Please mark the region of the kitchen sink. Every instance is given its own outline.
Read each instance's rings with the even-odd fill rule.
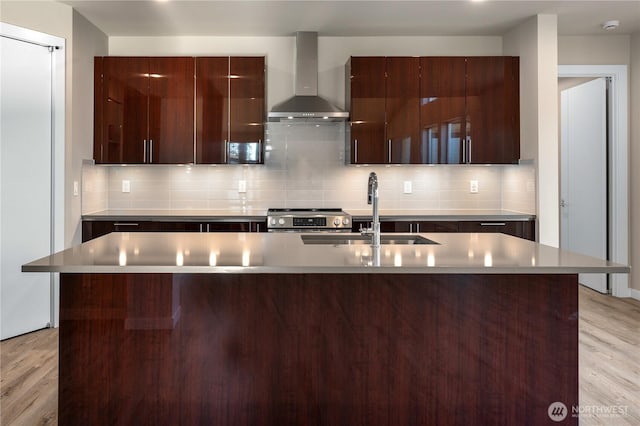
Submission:
[[[342,235],[333,233],[331,234],[305,234],[301,235],[304,244],[348,245],[370,245],[372,240],[371,236],[367,235]],[[381,235],[380,243],[386,245],[417,245],[440,244],[432,240],[426,238],[419,235],[390,234],[388,235]]]

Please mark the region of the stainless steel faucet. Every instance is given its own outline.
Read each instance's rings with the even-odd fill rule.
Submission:
[[[374,248],[380,248],[380,231],[379,210],[378,203],[379,199],[378,182],[377,176],[375,172],[371,172],[368,181],[368,188],[367,203],[372,205],[373,215],[373,220],[370,227],[365,229],[361,229],[361,233],[364,235],[372,235],[372,241],[371,246]]]

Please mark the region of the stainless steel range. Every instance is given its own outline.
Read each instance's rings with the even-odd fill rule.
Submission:
[[[351,232],[351,215],[338,208],[270,208],[267,213],[267,228],[269,232],[316,232],[320,231],[339,232]]]

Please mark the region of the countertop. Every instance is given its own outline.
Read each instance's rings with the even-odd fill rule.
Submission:
[[[174,210],[152,209],[138,209],[126,210],[110,209],[82,215],[82,220],[99,220],[110,221],[127,220],[150,221],[195,221],[199,222],[204,221],[217,221],[252,220],[261,221],[265,220],[267,212],[264,209],[254,210],[209,209],[200,209],[196,210],[192,209]]]
[[[150,209],[128,210],[119,210],[111,209],[83,215],[82,220],[105,220],[110,221],[127,220],[150,221],[204,221],[265,220],[267,213],[265,209],[247,210],[227,210],[223,209],[201,210],[158,210]],[[468,209],[446,210],[417,210],[395,209],[380,209],[380,217],[382,221],[408,221],[412,220],[427,221],[493,220],[530,220],[535,219],[535,215],[504,210],[480,210]],[[350,214],[354,220],[366,220],[372,217],[371,209],[344,209]]]
[[[379,212],[381,221],[406,221],[410,220],[423,221],[462,221],[467,220],[471,221],[494,220],[502,221],[513,220],[534,220],[536,215],[505,210],[490,210],[468,209],[444,210],[417,210],[395,209],[386,209]],[[352,215],[352,220],[371,219],[372,215],[371,209],[364,209],[360,210],[355,209],[346,211]]]
[[[429,245],[383,245],[379,250],[379,266],[375,266],[376,253],[366,244],[339,245],[303,244],[302,235],[332,235],[344,238],[360,235],[349,233],[328,234],[276,233],[112,233],[69,249],[27,264],[21,269],[25,272],[103,273],[375,273],[518,274],[629,273],[629,267],[602,260],[580,255],[515,237],[494,233],[432,233],[414,234],[437,242]],[[395,238],[404,234],[383,234]]]

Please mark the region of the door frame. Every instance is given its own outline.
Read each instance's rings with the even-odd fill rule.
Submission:
[[[51,224],[51,253],[61,251],[64,247],[64,202],[65,128],[65,92],[66,42],[63,38],[2,22],[0,22],[0,35],[20,41],[50,47],[51,51],[52,88],[51,153],[51,212],[50,216]],[[59,322],[59,274],[51,272],[50,287],[51,293],[50,312],[50,327],[57,327]]]
[[[628,65],[558,65],[558,77],[610,77],[610,89],[611,107],[610,116],[610,144],[609,149],[610,155],[609,207],[610,220],[609,229],[610,261],[629,265],[629,167],[628,163],[629,153],[628,128]],[[631,297],[628,274],[611,274],[610,279],[612,295],[618,297]]]

